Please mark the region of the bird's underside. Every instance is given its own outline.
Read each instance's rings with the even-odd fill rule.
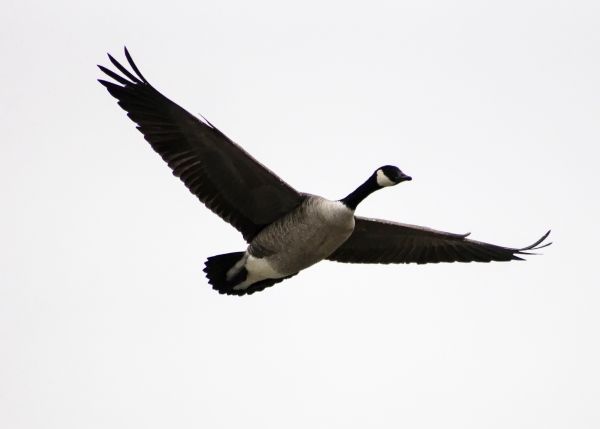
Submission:
[[[305,199],[305,195],[295,190],[207,121],[198,119],[157,91],[143,76],[125,48],[125,55],[132,72],[109,55],[109,59],[120,74],[100,65],[100,69],[115,81],[99,80],[127,113],[144,137],[192,193],[211,210],[237,229],[248,243],[252,242],[266,227],[298,208]],[[505,247],[469,239],[466,234],[454,234],[417,226],[356,216],[354,232],[326,260],[351,263],[401,263],[482,262],[520,260],[525,255],[549,245],[544,243],[550,232],[549,231],[533,244],[522,248]],[[283,278],[272,278],[240,292],[222,285],[214,286],[220,293],[240,295],[250,294],[283,280]]]

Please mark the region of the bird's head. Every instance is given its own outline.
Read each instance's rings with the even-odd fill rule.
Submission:
[[[413,178],[403,173],[398,167],[387,165],[379,168],[375,171],[374,176],[379,187],[383,187],[392,186],[396,185],[404,181],[409,181]]]

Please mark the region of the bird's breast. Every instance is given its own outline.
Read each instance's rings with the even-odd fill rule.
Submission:
[[[249,250],[251,254],[268,258],[277,271],[288,274],[297,272],[327,257],[349,238],[354,228],[354,213],[342,203],[311,196],[298,208],[267,227],[252,241]]]

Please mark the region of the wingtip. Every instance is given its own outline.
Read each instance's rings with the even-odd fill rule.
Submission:
[[[546,243],[542,243],[547,239],[551,232],[551,230],[548,230],[544,235],[531,245],[522,248],[517,251],[516,253],[522,254],[535,255],[534,253],[530,253],[527,251],[537,250],[542,249],[551,245],[552,243],[553,242]]]
[[[551,242],[547,243],[542,245],[543,246],[538,246],[541,244],[548,238],[551,233],[551,229],[549,229],[538,241],[535,245],[535,249],[540,249],[546,247],[547,247],[553,243]]]
[[[141,80],[144,83],[149,85],[149,83],[142,73],[141,73],[139,69],[135,63],[126,46],[124,46],[124,53],[127,60],[129,64],[133,70]]]

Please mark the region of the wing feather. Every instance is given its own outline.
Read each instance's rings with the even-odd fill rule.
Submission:
[[[359,263],[415,263],[420,264],[446,262],[481,262],[523,260],[519,255],[531,255],[530,251],[544,248],[552,243],[543,243],[549,235],[549,231],[533,244],[522,248],[510,248],[465,238],[470,234],[456,234],[439,231],[428,228],[374,219],[356,217],[355,230],[348,240],[326,259],[340,262]]]
[[[99,69],[116,82],[98,80],[118,102],[152,147],[157,152],[192,193],[210,209],[239,230],[247,241],[251,240],[262,228],[293,209],[301,203],[303,196],[243,150],[209,122],[198,119],[164,96],[151,85],[140,72],[126,48],[125,56],[133,73],[109,54],[109,60],[121,74],[102,66]]]

